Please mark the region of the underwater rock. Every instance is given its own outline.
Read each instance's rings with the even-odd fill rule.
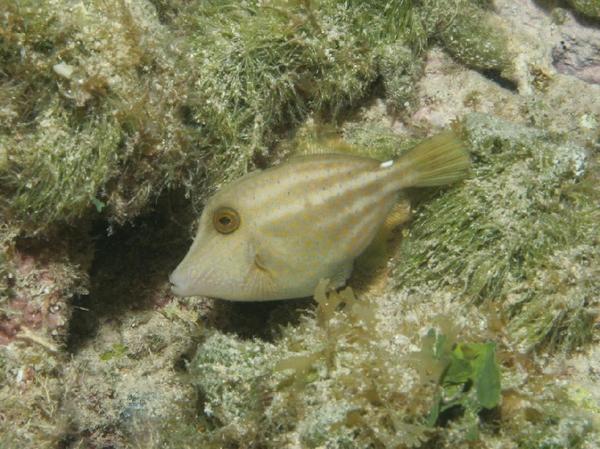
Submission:
[[[552,50],[553,64],[556,69],[561,73],[573,75],[589,83],[600,84],[600,33],[596,30],[585,33],[579,32],[575,34],[564,34],[559,44]]]
[[[392,263],[391,286],[384,294],[364,291],[358,299],[348,291],[328,295],[316,291],[317,309],[303,317],[299,325],[285,327],[273,342],[247,341],[217,333],[200,345],[191,370],[203,401],[203,422],[210,422],[211,431],[198,439],[209,445],[221,440],[235,445],[249,437],[267,447],[294,445],[361,448],[370,443],[392,448],[400,444],[417,447],[432,438],[452,448],[476,437],[484,446],[530,444],[551,439],[594,442],[600,436],[593,429],[594,409],[581,411],[574,401],[562,399],[568,390],[562,381],[537,374],[547,363],[527,355],[534,349],[566,354],[591,342],[600,291],[594,272],[600,261],[597,243],[597,210],[584,194],[576,193],[589,164],[585,149],[531,127],[509,123],[485,114],[471,114],[462,122],[475,160],[474,175],[463,184],[423,201]],[[492,341],[500,345],[505,415],[498,424],[512,430],[502,436],[490,431],[489,421],[475,409],[450,419],[449,430],[424,424],[436,398],[435,387],[447,362],[432,355],[432,329],[444,338],[434,345]],[[530,421],[530,410],[554,409],[558,401],[562,413],[552,414],[558,426],[550,429]],[[372,115],[361,127],[352,127],[352,137],[373,129]],[[521,382],[522,376],[532,377],[527,384]],[[263,432],[251,433],[260,425]]]
[[[600,18],[600,2],[597,0],[569,0],[569,2],[576,11],[582,14],[596,19]]]
[[[92,340],[78,348],[77,354],[65,369],[65,374],[69,387],[65,393],[70,409],[75,412],[71,418],[71,423],[76,433],[83,435],[91,433],[93,436],[83,438],[89,445],[98,446],[105,444],[125,445],[129,441],[145,441],[148,435],[148,428],[168,421],[175,413],[180,420],[194,413],[193,407],[195,394],[191,386],[182,380],[177,364],[189,349],[196,332],[195,313],[173,304],[159,312],[128,314],[121,320],[108,320],[101,325]]]
[[[558,447],[592,449],[600,446],[597,400],[598,295],[598,124],[600,120],[600,85],[595,84],[597,16],[590,1],[570,1],[577,11],[531,0],[436,0],[417,2],[337,2],[239,1],[128,0],[120,2],[51,0],[3,2],[0,61],[0,335],[0,447],[108,447],[181,448],[262,447],[396,448],[402,446]],[[369,283],[356,282],[355,292],[284,305],[236,307],[202,298],[179,302],[168,294],[167,274],[186,250],[193,223],[206,198],[223,182],[286,157],[289,134],[301,130],[293,141],[302,143],[305,119],[332,123],[334,134],[362,147],[370,157],[393,157],[423,138],[468,115],[464,122],[477,160],[474,176],[462,185],[412,198],[415,220],[397,233],[396,258]],[[486,369],[466,372],[470,383],[482,372],[501,371],[500,392],[463,383],[444,385],[443,370],[458,358],[455,348],[485,349]]]
[[[456,290],[457,298],[477,303],[493,300],[507,320],[507,326],[516,341],[522,341],[526,350],[541,344],[558,345],[570,351],[590,339],[593,325],[593,306],[598,288],[592,280],[595,265],[600,262],[599,250],[586,247],[585,242],[595,243],[597,211],[586,190],[585,173],[591,183],[594,175],[588,172],[588,155],[584,149],[535,129],[499,121],[487,115],[471,114],[464,119],[465,131],[470,141],[474,160],[473,176],[464,186],[430,202],[416,215],[393,277],[396,287],[407,290],[425,284],[431,288]],[[573,268],[571,274],[564,273],[568,266]],[[545,280],[540,282],[535,280],[539,275]],[[550,262],[559,257],[561,262]]]

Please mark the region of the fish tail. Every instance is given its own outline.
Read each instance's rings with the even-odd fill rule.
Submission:
[[[396,174],[395,178],[400,182],[400,188],[437,186],[453,183],[466,177],[470,167],[470,159],[464,144],[454,131],[446,131],[429,138],[416,146],[400,157],[393,165]]]

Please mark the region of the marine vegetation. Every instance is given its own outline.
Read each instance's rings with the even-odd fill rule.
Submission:
[[[599,439],[594,407],[581,407],[571,384],[562,384],[541,373],[527,382],[528,356],[534,350],[562,354],[591,342],[598,303],[598,283],[594,281],[598,265],[597,233],[598,211],[590,197],[586,151],[542,131],[475,114],[464,119],[463,128],[474,158],[474,174],[459,188],[415,199],[420,206],[401,244],[389,278],[394,290],[382,296],[365,293],[359,298],[349,289],[327,294],[324,283],[316,291],[317,308],[304,313],[298,325],[286,325],[270,341],[248,340],[218,332],[208,332],[189,368],[200,395],[202,435],[190,440],[209,447],[236,446],[285,447],[296,444],[302,447],[425,447],[429,444],[452,447],[476,441],[488,447],[512,443],[526,447],[556,443],[574,448]],[[563,249],[581,234],[593,244],[582,247],[583,255]],[[576,219],[559,213],[561,207],[577,209]],[[561,403],[556,412],[543,416],[549,405]],[[349,136],[363,133],[355,125],[348,127]],[[528,184],[522,194],[515,194],[519,181]],[[188,433],[172,422],[168,431]],[[375,126],[368,120],[361,125],[367,133]],[[567,263],[580,264],[577,268],[563,270]],[[535,264],[547,256],[549,262]]]
[[[495,121],[488,116],[470,115],[465,120],[465,130],[472,144],[475,163],[472,177],[462,189],[451,192],[426,204],[413,223],[393,280],[399,289],[409,289],[416,284],[426,284],[433,289],[449,289],[468,302],[493,304],[500,309],[508,330],[528,350],[546,343],[569,351],[590,339],[594,321],[594,308],[588,307],[596,302],[598,287],[595,281],[599,261],[597,246],[600,213],[595,204],[595,175],[586,171],[587,166],[597,163],[589,158],[584,149],[538,130]]]
[[[456,57],[480,68],[504,70],[506,61],[489,53],[506,54],[499,32],[491,33],[483,40],[454,35],[453,26],[469,20],[449,14],[467,7],[478,25],[490,14],[477,2],[447,0],[418,4],[411,1],[391,2],[284,1],[260,2],[165,2],[155,5],[143,1],[108,3],[96,1],[73,5],[56,1],[7,3],[3,16],[0,96],[2,100],[1,167],[3,216],[28,235],[45,231],[57,223],[74,223],[80,219],[101,216],[110,223],[123,223],[142,213],[167,188],[181,187],[193,198],[197,208],[215,184],[243,175],[258,159],[265,158],[285,127],[294,126],[312,111],[337,115],[366,96],[379,77],[399,108],[410,99],[413,82],[419,72],[420,54],[430,37],[452,24],[442,41]]]
[[[596,19],[600,18],[600,2],[597,0],[569,0],[569,2],[575,10],[583,14],[592,18],[596,18]]]
[[[514,2],[479,0],[115,0],[0,0],[0,447],[5,448],[314,448],[495,447],[593,449],[600,446],[598,315],[599,306],[598,159],[600,91],[592,76],[577,77],[554,69],[548,36],[597,27],[598,1]],[[184,255],[207,200],[224,185],[256,169],[265,169],[324,142],[381,161],[399,158],[418,143],[450,126],[455,121],[474,163],[470,176],[450,187],[407,190],[404,210],[358,261],[348,289],[329,291],[322,282],[312,299],[240,304],[201,298],[175,298],[169,291],[168,276]],[[525,10],[536,19],[525,25],[519,22]]]

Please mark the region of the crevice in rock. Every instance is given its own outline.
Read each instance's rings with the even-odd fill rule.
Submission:
[[[176,192],[167,192],[158,201],[154,212],[138,218],[131,224],[122,226],[111,235],[107,234],[105,221],[95,223],[91,232],[95,243],[94,258],[90,271],[90,285],[89,294],[77,296],[72,304],[74,308],[68,345],[68,352],[75,353],[81,345],[93,338],[101,322],[109,320],[120,320],[128,310],[149,310],[162,307],[172,298],[169,288],[168,275],[185,253],[190,244],[189,233],[190,225],[194,219],[188,202],[183,199],[183,195]]]
[[[484,70],[480,72],[485,76],[485,77],[499,85],[501,87],[510,91],[514,93],[518,93],[518,88],[517,83],[509,79],[502,77],[497,71],[491,70]]]

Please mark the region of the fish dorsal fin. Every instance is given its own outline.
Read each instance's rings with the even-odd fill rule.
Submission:
[[[334,153],[328,152],[325,152],[317,154],[309,154],[295,155],[290,158],[287,162],[299,162],[305,160],[323,160],[327,161],[336,160],[346,161],[350,159],[366,161],[370,161],[373,163],[373,167],[377,167],[379,164],[379,162],[370,158],[369,157],[351,154]]]
[[[355,147],[346,142],[339,137],[332,137],[325,139],[320,139],[317,141],[306,144],[297,149],[297,152],[293,154],[298,156],[305,155],[332,154],[344,154],[357,155],[361,152]]]

